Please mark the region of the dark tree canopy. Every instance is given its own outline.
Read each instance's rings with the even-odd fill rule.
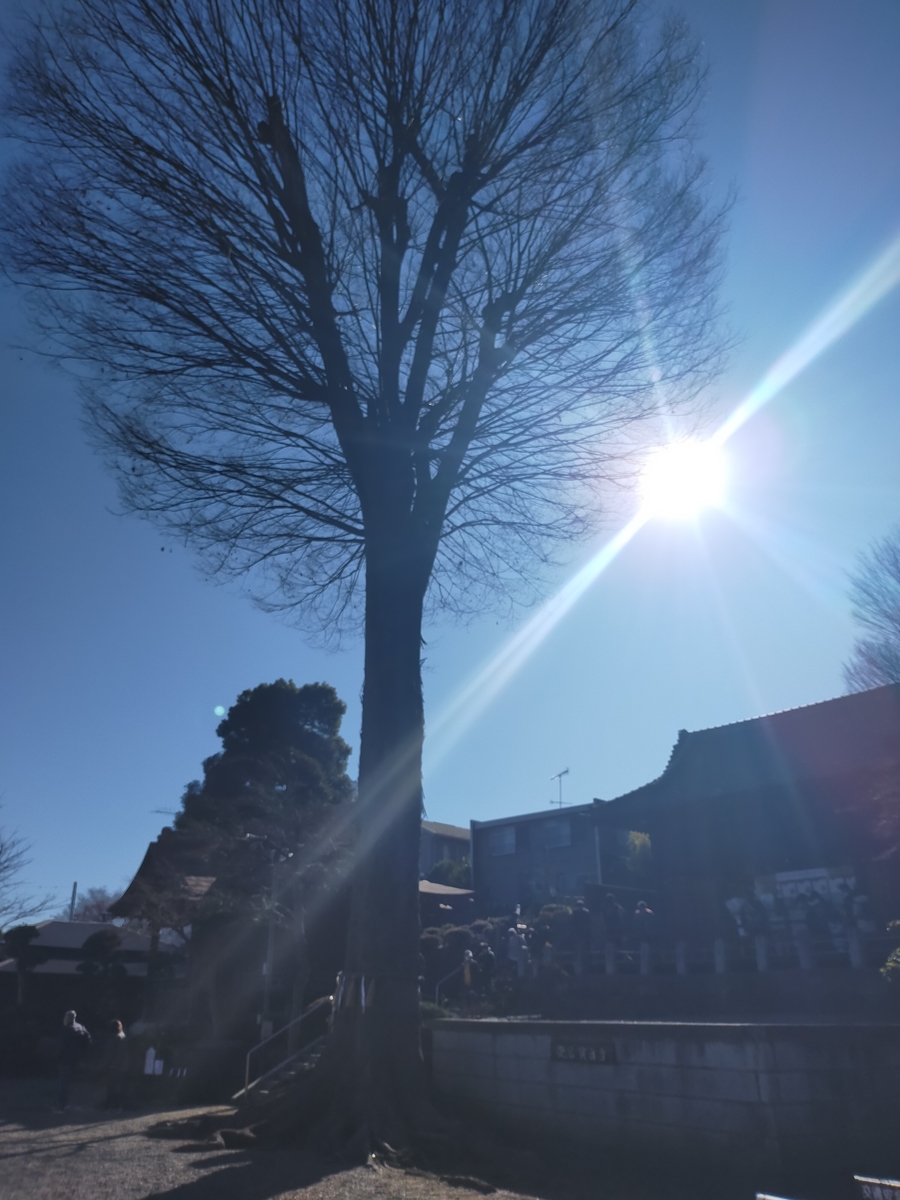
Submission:
[[[112,916],[108,909],[119,899],[121,892],[111,890],[104,886],[93,886],[78,892],[71,919],[77,922],[100,923],[111,921]],[[69,920],[70,907],[67,905],[55,914],[56,920]]]
[[[859,691],[887,684],[900,682],[900,527],[876,543],[860,557],[856,570],[851,576],[850,595],[854,619],[864,632],[854,645],[851,655],[844,668],[844,679],[850,691]]]
[[[188,832],[201,826],[231,838],[251,834],[270,837],[280,844],[294,848],[314,817],[326,808],[351,800],[354,786],[345,771],[351,749],[338,733],[346,707],[330,684],[318,683],[299,686],[282,679],[242,692],[217,729],[224,750],[204,761],[204,780],[188,785],[174,823],[176,830]]]
[[[24,1007],[26,995],[26,974],[46,962],[49,956],[48,951],[33,944],[40,936],[40,928],[29,924],[21,924],[8,929],[4,933],[2,945],[5,957],[9,956],[15,961],[17,972],[17,1004],[20,1009]]]
[[[126,977],[126,970],[118,955],[122,945],[122,935],[115,927],[95,932],[86,939],[82,947],[82,960],[75,969],[83,974],[109,980]]]
[[[299,688],[291,681],[280,679],[271,684],[262,684],[242,692],[216,730],[226,754],[261,757],[272,756],[289,761],[305,754],[316,758],[331,777],[332,787],[342,787],[348,758],[351,749],[338,735],[346,707],[332,686],[324,683],[306,684]]]
[[[471,887],[471,871],[469,861],[465,859],[458,861],[444,859],[435,863],[425,877],[432,882],[452,887],[467,889]]]

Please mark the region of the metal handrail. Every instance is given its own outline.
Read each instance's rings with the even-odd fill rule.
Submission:
[[[333,1002],[333,996],[322,997],[311,1004],[298,1016],[294,1018],[284,1026],[251,1048],[246,1055],[245,1066],[245,1090],[249,1088],[250,1078],[250,1064],[252,1056],[268,1044],[285,1033],[294,1026],[298,1025],[326,1005],[330,1006]]]
[[[306,1044],[299,1050],[281,1061],[271,1068],[255,1078],[252,1083],[246,1084],[244,1089],[231,1098],[234,1100],[248,1096],[255,1089],[259,1087],[271,1078],[276,1076],[286,1067],[311,1051],[325,1041],[325,1036],[323,1035]]]

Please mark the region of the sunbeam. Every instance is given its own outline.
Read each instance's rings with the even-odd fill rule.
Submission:
[[[805,332],[769,369],[759,382],[710,439],[721,445],[788,384],[816,358],[845,334],[900,282],[900,236],[891,244],[861,276],[833,301]]]
[[[646,523],[649,518],[648,512],[640,511],[578,571],[489,661],[448,704],[428,729],[428,756],[430,767],[439,761],[465,731],[502,690],[560,621]]]
[[[824,546],[781,528],[776,528],[736,508],[728,507],[725,514],[734,525],[792,584],[800,589],[822,609],[834,614],[842,611],[845,603],[845,577],[836,557],[830,562],[828,571],[821,571],[817,578],[806,565],[813,557],[820,563],[829,559]]]
[[[428,727],[428,766],[433,768],[505,687],[566,614],[651,518],[658,515],[659,505],[645,502],[644,507],[569,580],[458,692]],[[851,285],[841,292],[788,350],[778,358],[758,383],[703,446],[718,449],[821,354],[845,334],[900,282],[900,236],[893,242]],[[687,515],[701,506],[693,502],[684,505]],[[707,501],[718,488],[710,486]]]

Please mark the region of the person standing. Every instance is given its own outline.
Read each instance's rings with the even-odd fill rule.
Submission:
[[[614,894],[608,893],[601,903],[600,909],[607,941],[617,945],[621,942],[624,931],[624,919],[625,915],[623,907],[617,902]]]
[[[633,925],[638,943],[652,943],[656,932],[656,917],[645,901],[639,900],[633,918]]]
[[[525,935],[516,927],[510,927],[508,935],[508,959],[515,964],[517,977],[521,979],[525,976],[530,957],[528,945]]]
[[[104,1108],[121,1110],[124,1105],[128,1068],[128,1044],[121,1020],[113,1020],[110,1025],[110,1029],[104,1055],[104,1067],[107,1089]]]
[[[64,1014],[62,1040],[59,1061],[59,1078],[58,1109],[63,1112],[68,1106],[69,1088],[78,1066],[91,1044],[91,1036],[87,1029],[77,1022],[75,1010],[69,1010]]]
[[[487,941],[480,944],[477,960],[482,990],[485,995],[489,995],[493,988],[493,983],[496,966],[496,956]]]
[[[519,959],[519,938],[517,928],[513,926],[508,929],[507,946],[507,957],[510,963],[517,967]]]
[[[580,976],[583,972],[585,961],[591,949],[591,914],[583,899],[578,899],[572,911],[570,921],[575,958],[574,963],[575,974]]]

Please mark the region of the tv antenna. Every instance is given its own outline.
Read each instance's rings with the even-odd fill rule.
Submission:
[[[551,777],[551,781],[556,780],[558,783],[559,792],[557,801],[551,801],[551,806],[555,803],[560,808],[565,804],[562,798],[563,782],[563,777],[570,773],[569,768],[566,768]]]

